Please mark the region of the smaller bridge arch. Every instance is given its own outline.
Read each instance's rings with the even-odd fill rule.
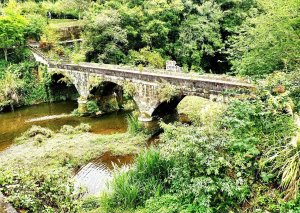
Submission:
[[[116,82],[106,80],[102,80],[97,83],[99,84],[94,84],[90,86],[89,96],[89,100],[90,99],[94,100],[103,111],[110,111],[113,109],[117,110],[121,108],[122,107],[123,99],[123,90],[122,85],[121,85]]]

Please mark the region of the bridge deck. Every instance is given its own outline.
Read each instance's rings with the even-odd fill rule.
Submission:
[[[55,61],[50,59],[41,51],[37,48],[36,44],[29,45],[32,52],[36,54],[43,59],[41,63],[47,62],[47,66],[50,68],[55,68],[75,71],[109,75],[109,74],[114,75],[121,77],[125,77],[129,75],[133,76],[137,76],[138,79],[145,79],[162,80],[160,79],[168,80],[183,81],[204,82],[217,84],[228,85],[228,87],[232,87],[253,88],[253,85],[247,82],[243,81],[239,79],[226,76],[226,77],[218,75],[208,74],[201,75],[194,73],[173,72],[164,70],[146,68],[141,71],[139,71],[137,67],[124,66],[116,65],[110,65],[104,64],[104,65],[93,63],[88,63],[86,62],[77,64],[73,64],[68,62],[64,60],[59,61]]]
[[[136,75],[140,75],[165,79],[173,79],[189,81],[197,81],[214,83],[219,84],[226,84],[239,87],[248,87],[250,88],[254,86],[249,83],[243,82],[232,78],[230,79],[219,79],[220,77],[213,75],[210,76],[206,75],[193,74],[185,73],[171,72],[165,71],[163,72],[159,70],[147,71],[140,71],[133,69],[125,69],[121,67],[113,66],[115,67],[105,65],[90,63],[75,64],[67,63],[63,64],[55,63],[49,66],[53,68],[57,67],[57,68],[70,70],[82,72],[87,72],[91,73],[104,74],[108,71],[122,73],[126,73]]]

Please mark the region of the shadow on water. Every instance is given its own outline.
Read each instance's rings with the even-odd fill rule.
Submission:
[[[15,111],[14,112],[0,113],[0,152],[12,145],[15,138],[20,136],[24,132],[32,126],[37,125],[48,128],[54,130],[58,130],[64,125],[70,125],[75,126],[81,123],[87,123],[91,125],[91,132],[98,134],[109,134],[126,132],[127,126],[126,117],[127,113],[123,112],[117,112],[101,116],[100,118],[80,117],[67,116],[55,119],[50,119],[33,122],[27,122],[28,120],[42,117],[47,116],[51,116],[71,113],[77,106],[77,102],[62,102],[58,103],[48,103],[22,108]]]

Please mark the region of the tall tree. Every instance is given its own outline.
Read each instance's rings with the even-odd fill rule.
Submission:
[[[8,4],[4,11],[4,14],[0,16],[0,47],[3,51],[6,62],[8,59],[8,51],[11,49],[19,47],[23,45],[25,40],[25,32],[27,24],[27,22],[25,18],[21,15],[20,14],[17,5],[15,1],[11,0]]]
[[[88,18],[88,23],[85,30],[84,34],[85,46],[90,49],[87,53],[88,59],[92,61],[106,63],[111,63],[116,64],[120,63],[125,56],[124,51],[125,46],[126,48],[127,40],[126,31],[120,27],[120,18],[119,14],[116,10],[110,9],[102,10],[101,13],[92,14]]]
[[[220,21],[223,15],[218,4],[213,1],[207,1],[200,5],[196,6],[197,13],[188,15],[183,22],[180,27],[180,33],[179,38],[176,44],[176,49],[175,49],[177,57],[183,65],[192,70],[199,71],[203,68],[209,67],[209,64],[207,64],[207,58],[212,57],[223,47],[223,43],[221,38],[220,27]]]
[[[284,1],[280,0],[258,0],[258,5],[259,9],[256,14],[246,20],[237,34],[232,37],[231,45],[231,49],[229,50],[231,62],[233,66],[233,70],[243,75],[264,75],[272,72],[276,70],[281,70],[288,71],[299,68],[300,56],[300,20],[299,16],[300,0],[288,0]]]

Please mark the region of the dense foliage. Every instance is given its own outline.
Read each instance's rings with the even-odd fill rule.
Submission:
[[[265,0],[259,0],[259,10],[254,13],[251,17],[248,17],[237,32],[237,34],[232,37],[231,43],[232,47],[229,52],[232,58],[233,69],[239,73],[245,75],[262,75],[270,73],[276,70],[281,70],[288,72],[298,69],[299,71],[299,61],[300,53],[299,48],[300,42],[299,35],[300,29],[299,8],[300,4],[298,0],[291,0],[285,1],[277,0],[273,1]]]
[[[227,68],[226,62],[224,62],[226,55],[224,51],[226,41],[247,16],[251,8],[255,6],[254,1],[213,1],[209,0],[205,1],[184,1],[180,0],[166,1],[167,0],[159,1],[155,0],[147,1],[125,1],[121,2],[112,0],[92,3],[85,17],[87,24],[83,34],[86,41],[85,46],[87,50],[87,60],[91,61],[109,63],[129,63],[137,65],[150,66],[158,68],[162,68],[166,59],[174,59],[187,70],[204,71],[225,72]],[[238,10],[238,14],[234,13]]]
[[[207,109],[203,108],[204,113],[192,114],[195,122],[191,125],[173,124],[161,124],[164,131],[160,139],[161,143],[157,149],[150,150],[138,157],[135,166],[130,170],[117,175],[111,185],[113,192],[102,196],[103,211],[125,211],[129,209],[140,209],[134,211],[141,212],[224,212],[237,211],[254,212],[260,210],[274,212],[299,212],[299,181],[300,177],[299,168],[300,163],[299,154],[299,123],[297,115],[298,109],[294,108],[294,103],[298,103],[298,99],[287,90],[285,90],[282,83],[289,74],[277,73],[253,95],[242,96],[231,101],[226,108],[222,108],[222,114],[218,108],[212,108],[219,116],[208,116]],[[299,84],[294,84],[290,87],[291,91],[299,88]],[[212,110],[210,114],[214,114]]]
[[[31,60],[32,56],[26,46],[26,42],[38,41],[42,50],[55,60],[64,59],[68,57],[76,63],[82,61],[101,63],[135,65],[142,72],[144,67],[164,68],[166,60],[175,60],[185,71],[228,73],[259,78],[257,89],[246,95],[238,94],[225,104],[193,100],[179,107],[190,119],[189,124],[160,124],[163,131],[159,146],[142,152],[131,169],[117,173],[110,185],[111,189],[100,197],[86,199],[81,206],[77,202],[80,197],[71,180],[71,169],[111,148],[111,141],[117,141],[116,152],[128,151],[129,145],[141,147],[142,138],[138,134],[144,129],[135,115],[127,118],[129,126],[126,135],[107,136],[98,143],[81,139],[67,143],[78,133],[88,131],[89,127],[84,125],[77,127],[65,126],[59,131],[69,138],[58,142],[53,138],[54,133],[36,126],[24,134],[20,140],[34,140],[30,157],[17,162],[26,166],[37,163],[38,156],[31,154],[40,147],[50,146],[49,151],[58,143],[63,147],[56,153],[45,153],[39,163],[46,161],[48,174],[35,168],[14,170],[0,168],[0,189],[16,208],[31,212],[98,212],[140,212],[144,213],[211,212],[300,212],[300,118],[300,65],[300,37],[299,0],[103,0],[43,0],[27,1],[3,0],[0,7],[0,110],[47,101],[67,99],[69,90],[60,86],[70,86],[70,80],[62,73],[51,76]],[[116,97],[104,99],[100,93],[95,92],[94,97],[87,104],[88,111],[93,115],[120,109],[120,104]],[[162,82],[158,89],[161,101],[169,102],[179,93],[172,84]],[[124,102],[131,99],[137,91],[130,82],[123,82]],[[84,41],[68,48],[58,41],[82,37]],[[92,88],[97,90],[103,79],[90,79]],[[60,97],[54,97],[53,90],[57,90]],[[79,149],[81,156],[73,156]],[[131,146],[131,151],[139,149]]]
[[[6,171],[0,173],[0,180],[1,190],[9,197],[8,201],[12,203],[14,207],[29,212],[77,212],[79,206],[77,201],[80,196],[79,192],[75,192],[74,183],[71,181],[67,172],[63,170],[59,171],[59,170],[46,174],[41,171],[36,170],[32,171],[21,171],[15,172],[6,170]]]

